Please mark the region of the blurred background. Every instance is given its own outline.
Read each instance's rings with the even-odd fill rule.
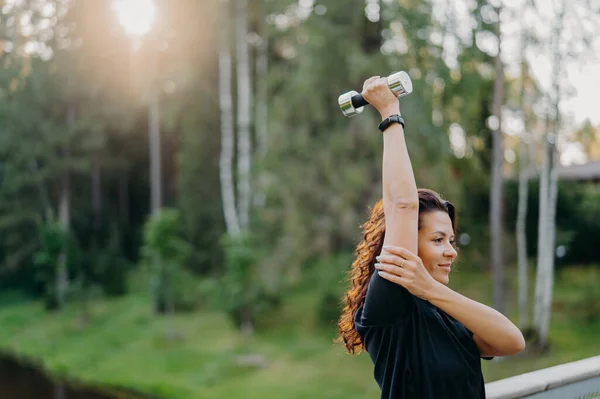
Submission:
[[[371,205],[381,197],[382,142],[377,112],[369,108],[349,120],[340,112],[336,98],[345,91],[360,90],[366,78],[404,70],[412,77],[414,92],[401,100],[408,146],[419,187],[433,188],[458,207],[460,256],[449,286],[504,313],[525,331],[529,347],[519,356],[482,362],[486,382],[600,354],[600,57],[600,0],[115,0],[0,0],[0,391],[3,398],[107,399],[112,398],[375,398],[379,394],[367,353],[352,357],[334,340],[349,268]]]

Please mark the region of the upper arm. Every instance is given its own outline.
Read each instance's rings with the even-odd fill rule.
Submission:
[[[488,344],[484,341],[477,335],[473,334],[473,339],[475,342],[480,353],[480,357],[485,358],[492,358],[498,356],[507,356],[515,354],[504,351],[499,350]]]
[[[403,287],[382,278],[375,272],[372,276],[368,288],[363,311],[363,321],[367,324],[384,324],[397,322],[403,319],[413,305],[413,296]],[[414,204],[388,201],[384,199],[385,225],[385,236],[383,245],[402,246],[417,254],[418,202]]]
[[[413,200],[399,200],[395,201],[384,198],[385,230],[385,236],[383,245],[399,246],[405,248],[415,254],[418,254],[418,215],[419,209],[418,196]]]
[[[414,304],[413,296],[403,287],[393,283],[381,277],[375,272],[371,277],[364,304],[361,322],[365,325],[380,325],[395,324],[402,321],[406,316]]]

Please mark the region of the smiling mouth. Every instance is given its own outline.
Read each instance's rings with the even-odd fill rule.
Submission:
[[[440,268],[448,270],[451,270],[451,264],[445,264],[441,265],[438,265]]]

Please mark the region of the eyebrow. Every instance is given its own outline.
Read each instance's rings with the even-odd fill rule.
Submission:
[[[440,231],[436,231],[431,234],[439,234],[443,236],[444,237],[445,237],[448,235],[444,232]],[[451,235],[451,237],[454,237],[454,235]]]

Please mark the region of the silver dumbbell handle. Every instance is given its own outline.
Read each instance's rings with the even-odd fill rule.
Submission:
[[[351,117],[360,113],[364,110],[364,106],[369,104],[362,96],[362,95],[355,91],[350,91],[339,96],[338,101],[340,108],[345,116]],[[411,94],[413,89],[411,80],[408,74],[404,70],[393,74],[387,77],[388,88],[399,98]]]

